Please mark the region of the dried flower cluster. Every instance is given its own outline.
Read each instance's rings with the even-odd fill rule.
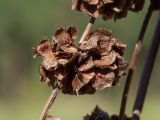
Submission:
[[[54,87],[57,85],[60,87],[63,93],[72,94],[93,94],[96,90],[100,90],[111,86],[116,84],[121,76],[125,74],[125,70],[127,66],[127,64],[123,57],[124,52],[126,45],[121,41],[113,37],[112,36],[112,32],[106,29],[99,29],[95,31],[90,33],[84,41],[80,45],[75,45],[74,42],[77,37],[77,29],[71,26],[67,28],[61,28],[56,31],[54,36],[52,37],[52,41],[46,40],[41,41],[38,46],[34,50],[34,55],[43,56],[43,61],[40,66],[41,81],[45,81]]]
[[[101,109],[97,106],[96,106],[91,115],[89,115],[87,114],[84,118],[84,120],[119,120],[119,117],[116,115],[111,115],[111,116],[106,112]],[[130,118],[125,115],[124,118],[124,120],[131,120],[131,118]]]
[[[155,10],[160,10],[160,1],[158,0],[150,0],[151,2],[152,8]]]
[[[109,18],[119,19],[127,16],[128,9],[129,10],[137,12],[141,10],[142,10],[145,0],[72,0],[72,9],[78,10],[85,13],[89,14],[91,16],[95,17],[95,18],[99,16],[100,14],[106,20],[111,19]]]
[[[87,114],[84,118],[84,120],[110,120],[110,117],[108,113],[102,110],[101,110],[97,105],[91,115],[89,115]]]

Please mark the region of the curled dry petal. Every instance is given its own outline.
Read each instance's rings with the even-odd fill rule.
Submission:
[[[98,37],[96,36],[91,37],[89,40],[84,40],[80,45],[80,49],[85,50],[90,50],[97,49],[97,47]]]
[[[57,42],[60,47],[64,45],[70,44],[74,42],[73,41],[77,38],[77,29],[75,27],[71,26],[65,29],[66,28],[59,28],[55,33],[56,42]]]
[[[93,62],[93,58],[91,56],[87,61],[87,62],[82,65],[77,69],[82,72],[83,71],[87,71],[91,69],[95,66]]]
[[[115,76],[114,72],[111,72],[107,74],[103,74],[99,73],[96,75],[96,79],[93,85],[92,86],[97,90],[101,90],[107,87],[111,87],[113,82],[115,78]]]
[[[47,71],[43,65],[41,64],[40,63],[39,70],[39,71],[41,79],[42,82],[46,80],[47,74],[46,76],[47,72],[46,74]]]
[[[76,75],[72,82],[72,86],[74,91],[76,91],[77,96],[79,94],[79,90],[84,86],[84,83],[82,83],[78,76],[79,75]]]
[[[49,69],[56,66],[57,65],[57,61],[53,53],[51,43],[49,40],[43,40],[43,42],[42,40],[34,50],[34,55],[36,52],[36,55],[44,57],[43,58],[43,63],[42,63],[46,70],[47,69],[48,70]]]
[[[37,47],[33,49],[33,54],[37,56],[44,56],[42,57],[48,56],[52,54],[51,44],[49,40],[42,40],[38,45]]]
[[[78,33],[77,34],[77,29],[74,27],[73,26],[69,26],[67,29],[67,33],[69,33],[71,37],[72,41],[77,39]]]
[[[65,46],[61,46],[61,50],[62,50],[67,53],[72,53],[70,54],[77,53],[78,52],[77,48],[76,48],[73,46],[67,45],[63,45]]]
[[[110,55],[102,56],[100,60],[94,60],[94,65],[95,63],[96,67],[103,67],[108,66],[114,63],[116,59],[117,54],[116,53],[115,51],[112,51],[108,54]]]
[[[92,78],[93,79],[95,75],[95,73],[93,72],[81,72],[80,74],[80,78],[82,82],[86,84],[90,82]]]

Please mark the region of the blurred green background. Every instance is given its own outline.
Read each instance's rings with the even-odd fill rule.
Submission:
[[[49,95],[51,90],[46,84],[41,83],[39,79],[38,66],[41,59],[32,59],[32,47],[36,46],[44,37],[51,37],[55,30],[60,27],[63,26],[73,25],[77,27],[79,31],[79,39],[89,19],[87,15],[75,11],[71,11],[71,0],[0,0],[0,120],[38,120],[43,106]],[[63,120],[82,120],[83,116],[92,111],[95,105],[99,105],[103,110],[107,110],[110,114],[119,112],[120,102],[125,80],[126,77],[122,77],[119,84],[117,86],[100,91],[93,95],[73,96],[61,94],[57,97],[56,101],[50,112],[53,115],[59,116]],[[107,28],[113,31],[114,36],[125,41],[128,45],[125,56],[128,61],[129,61],[137,38],[138,36],[143,19],[148,7],[148,3],[147,1],[142,12],[136,13],[129,12],[128,17],[115,22],[112,20],[106,22],[99,17],[94,26],[94,29],[101,27]],[[160,51],[159,51],[151,79],[146,99],[142,116],[142,120],[156,120],[160,119],[160,86],[159,88],[160,80]],[[138,82],[142,69],[148,48],[153,35],[158,15],[158,12],[154,12],[148,28],[146,34],[144,43],[131,89],[128,102],[127,111],[128,115],[131,115],[132,108]]]

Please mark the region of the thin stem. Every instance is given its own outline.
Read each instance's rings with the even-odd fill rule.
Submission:
[[[80,43],[82,43],[82,40],[83,42],[89,33],[96,19],[97,18],[92,17],[91,18],[82,36],[79,42]]]
[[[125,111],[126,107],[127,99],[128,99],[128,95],[130,87],[131,82],[132,80],[133,74],[135,70],[138,57],[141,51],[141,49],[145,33],[149,22],[153,11],[151,4],[150,6],[143,22],[143,25],[142,25],[140,33],[138,39],[136,43],[135,48],[132,55],[129,68],[128,74],[126,80],[125,86],[123,92],[121,103],[119,116],[119,120],[123,120],[124,118]]]
[[[159,18],[158,23],[156,27],[154,36],[148,53],[145,64],[141,77],[139,84],[139,89],[138,87],[137,95],[134,106],[133,110],[133,114],[132,119],[134,120],[138,120],[140,118],[140,114],[142,111],[145,99],[146,93],[147,93],[147,89],[149,84],[150,78],[154,64],[157,54],[159,48],[160,40],[160,15]]]
[[[43,109],[42,113],[40,117],[40,120],[45,120],[52,105],[56,97],[57,96],[60,89],[61,88],[57,87],[56,88],[52,90],[51,94],[48,99]]]

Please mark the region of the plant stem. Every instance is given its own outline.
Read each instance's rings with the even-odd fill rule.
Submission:
[[[150,6],[143,22],[143,25],[142,25],[140,33],[138,39],[136,43],[135,48],[132,55],[129,68],[128,74],[126,80],[125,86],[123,92],[121,103],[119,116],[119,120],[123,120],[124,118],[125,111],[126,107],[127,99],[128,99],[128,95],[130,87],[130,86],[132,79],[133,74],[135,70],[138,57],[140,53],[144,37],[146,30],[152,14],[153,10],[151,4]]]
[[[60,89],[59,87],[55,87],[57,88],[53,89],[44,107],[42,113],[40,117],[40,120],[45,120],[52,105],[56,97],[57,96]]]
[[[91,18],[82,36],[79,42],[80,43],[82,43],[82,40],[83,42],[89,33],[96,19],[97,18],[92,17]]]
[[[138,120],[140,118],[140,114],[142,111],[145,98],[147,91],[148,86],[149,84],[150,78],[154,64],[157,54],[160,42],[160,15],[159,18],[158,23],[156,27],[154,36],[148,53],[145,64],[141,77],[139,84],[139,89],[138,87],[137,95],[133,109],[133,113],[132,118],[134,120]]]

